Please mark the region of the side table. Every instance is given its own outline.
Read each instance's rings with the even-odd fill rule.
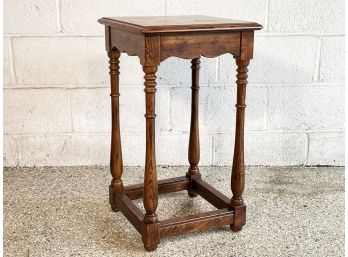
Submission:
[[[245,101],[248,65],[253,53],[254,31],[262,29],[258,23],[203,16],[190,16],[170,17],[131,17],[103,18],[98,21],[105,26],[106,48],[110,61],[112,120],[111,150],[110,167],[112,179],[109,189],[109,202],[113,211],[121,211],[141,235],[144,246],[147,251],[155,250],[161,239],[170,236],[227,225],[234,231],[241,230],[246,221],[246,207],[242,198],[245,183],[244,166],[244,131]],[[236,60],[237,68],[237,95],[235,140],[231,182],[232,197],[228,198],[210,185],[202,180],[198,166],[200,155],[198,112],[200,56],[215,57],[226,53],[232,54]],[[189,168],[185,176],[157,181],[156,172],[155,143],[155,111],[156,71],[161,62],[173,56],[192,60],[192,98],[190,131],[188,152]],[[123,170],[120,129],[119,104],[119,58],[122,51],[132,56],[138,56],[145,74],[144,78],[146,106],[146,151],[144,184],[124,186],[121,178]],[[158,194],[187,190],[190,197],[199,195],[218,209],[213,211],[160,221],[156,213],[158,201]],[[139,198],[143,198],[145,214],[131,201]]]

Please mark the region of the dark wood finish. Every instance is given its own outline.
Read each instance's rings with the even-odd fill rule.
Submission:
[[[112,179],[111,184],[109,188],[109,202],[111,206],[112,210],[117,211],[115,200],[115,198],[111,195],[115,192],[120,192],[124,191],[124,186],[121,178],[123,170],[122,156],[121,143],[120,128],[119,109],[119,70],[119,61],[120,53],[115,47],[108,52],[110,66],[109,67],[110,71],[111,89],[111,93],[112,121],[111,147],[110,162],[110,170],[112,175]]]
[[[192,16],[155,16],[141,17],[137,16],[133,17],[105,17],[98,20],[101,24],[109,26],[128,30],[133,33],[141,33],[145,34],[158,33],[187,32],[214,31],[225,31],[258,30],[262,28],[261,25],[254,22],[250,22],[216,17],[194,15]]]
[[[240,34],[242,33],[236,32],[217,31],[215,32],[204,32],[196,33],[198,32],[177,33],[173,33],[161,35],[161,53],[160,57],[161,61],[165,60],[166,58],[174,56],[187,59],[192,59],[197,58],[200,56],[208,57],[212,58],[226,53],[231,53],[235,55],[239,55],[240,45]]]
[[[168,193],[181,191],[186,190],[190,189],[189,188],[190,179],[184,176],[180,177],[168,179],[158,181],[158,194],[164,194]],[[135,184],[137,185],[126,186],[125,188],[125,192],[128,197],[132,200],[142,198],[144,195],[144,184]]]
[[[110,187],[110,204],[114,211],[120,210],[141,234],[145,249],[149,251],[155,250],[160,242],[160,238],[227,225],[234,231],[239,231],[246,223],[246,208],[242,196],[245,182],[244,153],[244,133],[245,103],[248,65],[253,56],[254,31],[263,28],[258,23],[203,16],[184,16],[182,17],[135,17],[103,18],[98,21],[105,25],[105,36],[106,46],[110,59],[111,94],[112,102],[112,131],[110,169],[113,178]],[[200,56],[215,57],[226,53],[232,54],[236,60],[237,66],[237,91],[235,143],[231,181],[232,199],[229,198],[202,180],[198,167],[200,156],[199,127],[198,111],[199,101],[199,80]],[[155,141],[155,108],[156,74],[157,68],[163,60],[173,56],[192,60],[192,97],[190,134],[188,156],[190,166],[185,177],[181,177],[157,181],[156,172]],[[132,55],[138,56],[143,67],[145,81],[146,125],[146,152],[144,184],[124,187],[121,179],[122,171],[122,160],[119,112],[119,57],[122,52]],[[182,191],[187,190],[190,196],[200,195],[219,210],[161,221],[157,217],[158,194]],[[145,215],[130,200],[143,197]]]
[[[200,153],[199,130],[199,117],[198,113],[199,107],[199,77],[200,61],[199,57],[191,60],[192,65],[191,67],[192,71],[192,86],[191,113],[190,132],[188,152],[188,158],[190,165],[188,170],[187,175],[190,179],[190,187],[187,194],[191,197],[196,197],[197,195],[192,189],[192,181],[193,177],[200,177],[199,169],[197,165],[198,165],[200,158]]]
[[[233,194],[231,201],[231,206],[240,206],[244,204],[243,201],[242,194],[244,190],[245,180],[244,153],[244,130],[245,108],[246,87],[247,83],[247,76],[249,60],[242,60],[237,58],[236,63],[238,67],[237,70],[237,93],[236,116],[236,123],[235,138],[234,153],[232,170],[231,183],[231,187]],[[236,227],[235,225],[231,225],[231,228],[234,232],[239,230],[243,227]]]
[[[140,57],[140,61],[143,66],[150,66],[155,67],[159,65],[160,63],[160,36],[158,35],[150,35],[145,37],[145,41],[144,48]],[[146,72],[145,69],[144,72]]]
[[[144,189],[144,207],[146,211],[144,218],[143,242],[144,242],[145,249],[151,251],[156,249],[159,242],[159,227],[158,218],[156,214],[156,210],[158,203],[158,190],[156,170],[155,147],[155,103],[156,81],[156,76],[157,66],[143,66],[143,70],[145,73],[145,86],[144,93],[145,91],[146,112],[145,116],[146,120],[146,153],[145,166]],[[153,58],[156,58],[155,55],[149,55],[150,63]]]
[[[243,203],[243,205],[236,206],[235,205],[233,209],[235,214],[235,218],[233,223],[231,224],[230,225],[230,229],[235,232],[239,232],[246,223],[246,207]]]
[[[118,29],[111,29],[109,26],[110,32],[110,38],[112,38],[112,45],[116,45],[120,52],[122,52],[126,53],[131,56],[137,56],[140,54],[139,50],[140,50],[139,46],[143,41],[144,43],[144,36],[140,35],[132,34],[122,30]]]
[[[249,31],[245,32],[241,32],[240,50],[240,54],[236,55],[233,56],[236,58],[242,60],[251,61],[249,60],[253,58],[253,51],[254,37],[254,33]]]
[[[160,227],[160,237],[163,238],[169,236],[177,235],[190,232],[194,232],[222,226],[227,225],[233,223],[234,219],[234,211],[224,208],[226,209],[222,209],[203,213],[190,215],[186,216],[162,221]]]
[[[235,56],[240,56],[242,47],[248,44],[253,44],[252,40],[247,37],[242,41],[242,35],[253,36],[254,30],[262,29],[262,26],[256,23],[220,18],[204,16],[158,17],[128,17],[102,18],[97,21],[106,26],[106,50],[108,51],[114,47],[132,56],[138,56],[142,65],[147,66],[158,66],[160,62],[169,57],[174,56],[187,59],[193,59],[200,56],[211,57],[215,57],[229,52]],[[252,48],[247,52],[252,54]]]

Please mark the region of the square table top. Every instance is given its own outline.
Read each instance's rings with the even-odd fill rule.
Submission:
[[[144,34],[149,33],[181,32],[194,31],[205,31],[228,30],[257,30],[262,29],[262,25],[254,22],[243,21],[224,18],[196,15],[191,16],[143,16],[121,17],[105,17],[97,20],[102,24],[112,27],[127,29],[131,31],[137,31]]]

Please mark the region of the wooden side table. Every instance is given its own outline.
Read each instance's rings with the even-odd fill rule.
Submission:
[[[155,250],[161,239],[170,236],[227,225],[234,231],[240,231],[246,220],[246,207],[242,198],[244,187],[244,119],[248,64],[253,55],[253,47],[254,31],[263,28],[257,23],[202,16],[183,16],[181,17],[133,17],[103,18],[98,21],[105,26],[106,49],[110,60],[112,117],[111,154],[110,166],[112,179],[109,189],[109,200],[112,210],[122,212],[142,236],[145,249],[149,251]],[[200,56],[214,57],[230,52],[236,60],[237,67],[237,96],[235,141],[231,183],[231,187],[233,195],[230,199],[202,180],[198,166],[200,151],[198,116]],[[192,59],[192,96],[191,119],[188,155],[190,166],[185,176],[157,181],[156,172],[155,143],[155,111],[156,71],[161,62],[172,56],[188,59]],[[139,57],[145,76],[144,89],[146,100],[146,155],[144,184],[124,186],[121,177],[123,170],[120,129],[119,106],[119,59],[121,51],[130,55]],[[218,209],[213,211],[160,221],[156,213],[158,201],[158,194],[187,190],[190,197],[201,196]],[[142,198],[146,214],[142,213],[132,200]]]

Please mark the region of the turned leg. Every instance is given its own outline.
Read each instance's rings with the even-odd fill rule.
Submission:
[[[144,225],[142,235],[144,246],[147,251],[154,251],[159,243],[159,224],[157,216],[155,212],[158,204],[158,188],[156,170],[155,147],[155,106],[156,78],[155,74],[157,70],[157,66],[143,66],[143,70],[145,74],[145,90],[146,112],[145,116],[146,120],[146,156],[145,165],[144,188],[144,197],[143,201],[145,210],[146,212],[144,218]]]
[[[244,189],[245,181],[244,153],[244,130],[245,108],[246,87],[247,83],[247,76],[249,60],[236,59],[237,69],[237,93],[236,116],[235,141],[234,150],[232,173],[231,180],[231,187],[233,195],[231,201],[231,205],[235,211],[235,220],[234,224],[230,226],[233,231],[239,231],[245,223],[245,206],[243,202],[242,194]]]
[[[199,128],[198,110],[199,108],[199,77],[200,61],[199,57],[191,60],[192,65],[191,67],[192,71],[192,88],[191,86],[192,91],[191,114],[190,132],[188,154],[188,158],[190,165],[188,171],[187,176],[191,178],[191,183],[193,176],[197,177],[201,177],[199,170],[197,166],[199,162],[200,156]],[[192,182],[191,184],[188,193],[190,197],[196,197],[197,195],[192,189]]]
[[[123,170],[122,156],[121,143],[120,130],[119,107],[119,62],[120,52],[115,48],[114,48],[108,52],[110,67],[109,65],[110,70],[111,88],[111,93],[112,121],[111,144],[110,165],[110,169],[112,177],[111,184],[109,188],[109,202],[111,206],[112,210],[117,211],[117,204],[113,195],[114,192],[124,191],[124,186],[121,178]]]

